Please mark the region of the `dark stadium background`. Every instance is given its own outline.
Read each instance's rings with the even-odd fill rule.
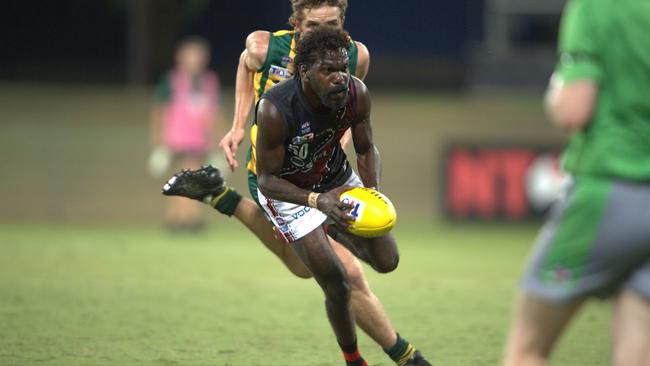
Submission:
[[[0,29],[4,36],[0,66],[5,120],[36,131],[9,130],[22,136],[5,135],[13,144],[25,137],[30,141],[18,147],[21,160],[11,159],[7,167],[26,172],[24,184],[19,179],[3,183],[9,204],[0,207],[0,217],[60,220],[73,219],[113,219],[154,221],[161,206],[155,182],[145,174],[148,109],[152,86],[172,62],[175,44],[185,35],[199,34],[212,42],[212,67],[219,72],[225,87],[224,114],[230,124],[235,68],[247,34],[257,29],[284,29],[291,9],[288,1],[120,0],[46,2],[28,0],[6,4],[0,15]],[[539,101],[553,63],[560,3],[541,7],[533,1],[529,12],[517,8],[500,10],[502,24],[494,21],[496,9],[485,0],[441,1],[406,1],[350,1],[345,25],[353,37],[365,43],[371,51],[371,69],[366,81],[376,98],[374,118],[378,144],[384,153],[384,187],[402,208],[402,215],[434,218],[445,212],[445,155],[453,142],[472,146],[509,144],[556,147],[564,142],[561,134],[547,127]],[[231,177],[232,184],[245,190],[244,173]],[[89,175],[86,181],[69,175],[78,171]],[[129,183],[129,190],[119,190],[120,180]],[[148,203],[125,208],[135,202],[136,197]],[[27,187],[38,186],[47,188],[28,193]],[[50,113],[53,104],[65,113]],[[94,140],[94,150],[82,145]],[[93,200],[106,201],[107,205],[95,205]],[[25,112],[34,114],[24,124]],[[402,192],[419,192],[420,198]],[[3,128],[17,127],[3,122]],[[496,206],[495,217],[503,211]],[[502,34],[491,31],[504,28]]]

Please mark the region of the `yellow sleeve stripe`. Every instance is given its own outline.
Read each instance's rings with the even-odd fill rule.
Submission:
[[[296,32],[293,30],[278,30],[280,31],[273,32],[273,36],[279,37],[282,36],[289,34],[292,34]]]

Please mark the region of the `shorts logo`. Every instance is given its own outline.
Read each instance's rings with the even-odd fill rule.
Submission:
[[[277,223],[279,227],[279,229],[282,233],[286,233],[290,231],[289,226],[283,218],[279,216],[275,216],[274,218]]]
[[[283,80],[288,78],[292,76],[291,72],[285,68],[274,65],[271,65],[270,69],[269,70],[269,74],[275,76],[279,79]]]
[[[574,274],[572,270],[566,267],[560,266],[558,265],[553,268],[551,268],[542,272],[542,278],[547,282],[553,283],[561,285],[567,285],[571,284],[574,279]]]
[[[301,217],[302,217],[308,212],[311,210],[311,207],[304,206],[302,209],[295,213],[291,214],[291,217],[295,220],[296,220]]]

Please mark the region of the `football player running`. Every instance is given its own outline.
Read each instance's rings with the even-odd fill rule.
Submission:
[[[235,153],[245,134],[244,129],[252,104],[260,99],[261,95],[273,85],[292,76],[295,72],[294,60],[296,42],[314,28],[323,25],[342,30],[347,4],[347,0],[292,0],[293,13],[290,20],[295,30],[278,32],[256,31],[247,36],[246,48],[241,54],[237,72],[235,112],[232,130],[220,141],[232,170],[237,167]],[[226,186],[217,169],[208,167],[195,171],[181,172],[170,179],[164,193],[170,195],[178,195],[204,201],[222,213],[229,216],[233,215],[258,237],[262,243],[280,259],[295,276],[309,279],[313,274],[297,254],[285,243],[287,235],[269,228],[269,222],[258,202],[256,159],[257,151],[256,146],[257,124],[251,126],[251,148],[248,154],[248,171],[250,192],[253,199],[243,198],[233,189]],[[379,300],[370,289],[360,263],[344,245],[330,239],[330,245],[344,269],[350,288],[350,304],[353,318],[362,330],[381,346],[390,358],[398,365],[430,365],[412,345],[395,331]],[[347,48],[348,71],[361,78],[365,77],[369,64],[369,55],[365,45],[348,39]]]
[[[373,143],[370,125],[370,97],[363,82],[351,76],[348,67],[348,50],[349,38],[345,32],[337,28],[322,26],[311,31],[298,41],[295,60],[297,72],[294,78],[284,81],[264,94],[258,104],[256,118],[258,126],[257,139],[258,199],[267,216],[312,274],[324,291],[327,314],[348,366],[367,366],[358,349],[353,315],[350,309],[350,288],[345,270],[329,242],[324,224],[329,219],[331,225],[329,231],[337,234],[357,256],[381,273],[391,272],[398,266],[399,256],[396,244],[390,233],[376,238],[361,238],[345,231],[353,219],[348,212],[353,207],[339,200],[340,193],[352,186],[378,187],[380,165],[379,154]],[[340,144],[340,138],[350,126],[361,180],[353,171]]]

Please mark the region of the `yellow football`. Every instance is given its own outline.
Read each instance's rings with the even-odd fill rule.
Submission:
[[[348,230],[353,234],[363,237],[378,237],[386,234],[394,227],[396,220],[396,211],[391,201],[383,194],[374,189],[361,187],[357,187],[340,194],[340,200],[353,206],[350,214],[356,219]]]

